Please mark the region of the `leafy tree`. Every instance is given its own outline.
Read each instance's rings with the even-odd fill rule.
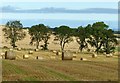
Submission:
[[[13,48],[17,47],[16,44],[16,42],[23,39],[26,35],[24,31],[23,32],[23,27],[22,23],[19,22],[21,21],[15,21],[17,20],[13,21],[8,21],[5,26],[7,27],[2,30],[5,32],[4,36],[8,39],[10,39],[10,43]]]
[[[32,26],[29,30],[29,34],[31,35],[31,40],[30,44],[33,44],[33,42],[36,42],[36,47],[38,50],[40,41],[44,40],[42,41],[44,41],[44,45],[42,45],[43,49],[45,50],[49,49],[47,48],[48,42],[49,37],[50,39],[50,31],[48,27],[47,27],[43,24],[38,24],[40,25],[36,25]]]
[[[97,22],[93,24],[90,31],[91,32],[91,36],[88,38],[91,40],[87,41],[91,44],[90,45],[95,47],[97,49],[94,51],[98,53],[100,50],[104,42],[102,40],[104,37],[103,31],[108,28],[108,24],[107,26],[104,22]]]
[[[51,31],[49,27],[47,25],[46,27],[42,27],[41,30],[42,39],[44,43],[44,45],[42,45],[43,49],[44,50],[48,50],[48,43],[49,45],[48,40],[50,39]]]
[[[116,37],[114,34],[114,32],[110,29],[106,30],[105,29],[103,33],[104,33],[103,43],[104,41],[103,47],[103,51],[107,53],[105,54],[108,54],[112,52],[114,52],[115,48],[115,45],[118,44]]]
[[[71,36],[72,36],[72,29],[67,26],[59,26],[61,27],[57,27],[54,29],[56,36],[56,40],[57,38],[60,42],[61,49],[62,53],[62,58],[63,60],[64,52],[64,48],[66,44],[71,42],[73,40]]]
[[[77,43],[80,45],[79,48],[82,53],[83,48],[86,48],[88,46],[87,43],[86,38],[88,38],[90,36],[89,31],[89,30],[91,27],[91,25],[89,25],[85,27],[81,27],[83,26],[78,27],[77,32],[75,34]]]

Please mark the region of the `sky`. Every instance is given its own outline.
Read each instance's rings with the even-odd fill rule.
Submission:
[[[51,27],[54,27],[62,25],[67,25],[73,28],[75,28],[79,26],[86,26],[87,24],[91,24],[98,21],[103,21],[110,26],[110,28],[117,30],[118,28],[118,12],[117,14],[118,8],[118,0],[89,0],[89,2],[87,2],[87,0],[79,0],[57,0],[57,3],[56,0],[20,0],[9,0],[9,3],[8,0],[3,0],[1,4],[0,2],[0,15],[1,13],[0,20],[0,24],[5,24],[7,21],[12,20],[20,20],[25,27],[30,27],[30,26],[38,24],[43,23]]]

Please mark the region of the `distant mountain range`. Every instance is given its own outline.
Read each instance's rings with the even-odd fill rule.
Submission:
[[[20,9],[15,7],[9,6],[5,6],[1,8],[0,12],[7,13],[95,13],[102,14],[100,13],[113,14],[117,14],[118,13],[118,9],[104,8],[95,8],[81,9],[72,9],[60,8],[56,8],[52,7],[48,8],[34,9]]]

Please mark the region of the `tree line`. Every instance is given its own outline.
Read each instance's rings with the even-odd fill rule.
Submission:
[[[73,37],[75,37],[77,42],[79,45],[79,50],[82,52],[84,48],[88,48],[88,45],[91,45],[91,47],[95,47],[95,52],[98,53],[100,52],[103,53],[109,54],[115,51],[115,47],[118,43],[115,34],[114,36],[114,31],[111,29],[109,29],[109,26],[103,22],[95,22],[97,23],[89,24],[85,27],[81,26],[80,26],[76,28],[71,28],[68,26],[63,25],[58,27],[56,27],[52,29],[50,27],[43,24],[34,25],[29,28],[28,28],[30,36],[31,41],[30,42],[31,46],[35,41],[36,45],[36,49],[39,49],[40,45],[38,44],[42,41],[45,43],[42,45],[41,46],[43,50],[48,50],[48,46],[49,44],[48,40],[49,40],[51,35],[55,35],[55,37],[54,41],[59,41],[59,44],[61,48],[62,53],[64,53],[64,49],[67,43],[69,43],[73,41]],[[10,45],[14,48],[16,48],[16,42],[25,38],[26,34],[23,29],[24,28],[21,22],[16,20],[14,21],[8,21],[5,26],[7,27],[3,29],[5,37],[10,40]]]

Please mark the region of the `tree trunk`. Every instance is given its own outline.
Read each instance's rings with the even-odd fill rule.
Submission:
[[[48,42],[47,44],[48,40],[45,40],[44,44],[45,42],[44,46],[44,50],[48,50],[47,45],[48,47]]]
[[[15,43],[14,37],[11,42],[11,47],[12,45],[13,49],[16,47],[17,47]]]
[[[61,48],[62,52],[62,60],[64,60],[64,51],[65,43],[63,41],[63,44]]]
[[[39,41],[37,41],[36,44],[36,49],[39,49]]]
[[[110,52],[110,50],[109,45],[107,39],[106,42],[106,54],[109,54]]]

